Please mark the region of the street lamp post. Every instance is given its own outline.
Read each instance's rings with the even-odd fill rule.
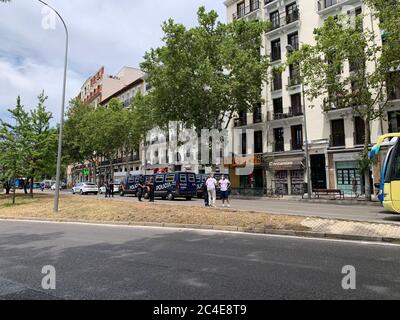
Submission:
[[[65,48],[64,71],[63,82],[62,101],[60,122],[59,131],[58,151],[57,156],[57,164],[56,181],[54,203],[54,211],[56,214],[59,210],[59,200],[60,182],[61,168],[62,146],[62,139],[64,120],[64,116],[65,104],[67,72],[68,55],[68,51],[69,35],[67,27],[65,22],[61,15],[57,11],[54,7],[41,0],[38,1],[52,10],[60,19],[64,27],[66,34]]]
[[[303,113],[304,128],[305,150],[305,167],[307,178],[307,189],[308,199],[310,199],[311,201],[312,195],[312,191],[311,170],[310,166],[309,145],[308,136],[307,123],[306,102],[305,95],[305,91],[303,81],[301,83],[302,99],[303,105],[302,109]],[[289,53],[294,51],[294,47],[290,44],[286,46],[286,49]]]

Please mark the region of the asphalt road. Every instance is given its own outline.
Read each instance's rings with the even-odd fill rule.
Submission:
[[[197,299],[376,299],[400,299],[400,246],[256,235],[201,231],[185,231],[169,229],[69,224],[0,221],[0,299]],[[41,288],[42,277],[41,270],[44,265],[53,265],[56,270],[56,290],[46,291]],[[341,285],[344,276],[341,272],[344,265],[353,265],[356,269],[356,290],[344,291]]]
[[[386,212],[381,206],[351,205],[347,205],[320,203],[312,203],[289,200],[282,200],[264,198],[262,199],[252,199],[246,200],[240,199],[231,199],[231,208],[244,211],[265,212],[273,214],[282,214],[306,216],[313,216],[327,218],[352,220],[385,223],[400,224],[400,215]],[[171,202],[166,200],[156,199],[156,203],[190,206],[204,206],[203,199],[193,199],[192,201],[176,200]],[[138,200],[132,196],[121,197],[117,195],[109,200],[119,201],[128,201],[133,202]],[[101,196],[87,195],[88,199],[95,197],[105,197]],[[216,204],[220,207],[222,206],[221,201]],[[66,192],[63,194],[71,194]],[[80,195],[74,195],[80,197]]]

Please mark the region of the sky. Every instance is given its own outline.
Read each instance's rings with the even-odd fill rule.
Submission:
[[[170,18],[187,26],[197,25],[197,8],[204,5],[207,10],[216,10],[222,22],[226,22],[226,11],[222,0],[67,0],[48,0],[60,13],[66,22],[69,30],[69,52],[66,102],[78,95],[83,82],[101,67],[105,67],[107,74],[115,74],[124,66],[138,67],[146,51],[161,45],[162,32],[161,27],[162,22]],[[15,107],[16,96],[20,95],[24,106],[28,109],[37,106],[37,96],[44,90],[48,97],[47,106],[55,118],[54,122],[59,122],[61,101],[65,39],[65,33],[61,23],[53,18],[38,0],[12,0],[12,3],[0,4],[0,118],[8,120],[7,109]]]

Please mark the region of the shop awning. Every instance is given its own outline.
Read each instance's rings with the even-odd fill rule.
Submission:
[[[268,164],[268,168],[271,170],[275,171],[292,170],[300,170],[304,168],[303,158],[294,158],[292,159],[283,159],[270,161]]]

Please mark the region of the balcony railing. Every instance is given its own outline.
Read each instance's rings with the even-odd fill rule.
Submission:
[[[288,77],[288,87],[291,87],[296,86],[301,84],[301,80],[300,77],[296,76],[292,76],[294,77]]]
[[[233,14],[233,19],[236,20],[242,18],[251,13],[260,9],[260,1],[256,1],[248,6],[244,7],[243,8],[238,10],[237,12]]]
[[[273,116],[273,120],[279,120],[291,118],[304,115],[301,109],[301,106],[299,106],[294,108],[290,107],[289,108],[289,112],[285,113],[274,112]]]
[[[339,3],[346,1],[347,0],[319,0],[318,3],[318,11],[321,11],[328,8],[333,6]]]
[[[345,138],[344,134],[338,133],[340,134],[336,134],[330,135],[330,147],[346,147]]]
[[[277,0],[264,0],[264,5],[266,5],[275,1]]]
[[[388,91],[388,96],[389,100],[400,100],[400,87],[396,86],[391,87]]]
[[[273,145],[273,152],[284,152],[284,141],[276,141]]]
[[[280,28],[290,24],[300,19],[300,14],[298,9],[297,9],[290,13],[283,12],[285,13],[280,14],[279,18],[277,19],[270,20],[271,25],[270,26],[268,32],[272,31]]]
[[[246,126],[247,124],[247,117],[241,117],[243,118],[238,118],[234,119],[234,126],[237,127]]]
[[[261,123],[262,121],[262,112],[258,111],[257,111],[253,113],[253,123]]]

